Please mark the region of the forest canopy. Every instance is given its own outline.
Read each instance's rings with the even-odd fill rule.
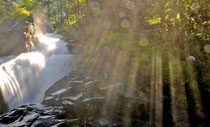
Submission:
[[[66,30],[68,32],[72,30],[75,38],[79,42],[83,42],[84,47],[81,53],[84,58],[81,65],[88,74],[94,74],[95,77],[134,84],[149,95],[152,90],[153,86],[145,85],[150,83],[154,78],[156,86],[161,85],[161,90],[153,94],[155,99],[157,93],[162,91],[163,99],[163,105],[166,106],[162,114],[163,118],[163,123],[171,127],[173,123],[171,103],[182,103],[176,105],[176,109],[181,118],[184,109],[179,105],[188,105],[189,123],[193,126],[202,126],[203,122],[207,126],[210,115],[209,111],[210,73],[210,55],[210,7],[209,0],[0,0],[0,23],[5,19],[9,17],[14,17],[18,21],[22,20],[37,11],[45,14],[49,18],[54,29],[62,31]],[[74,31],[70,28],[75,25],[79,27]],[[176,94],[172,95],[171,89],[175,89]],[[159,120],[157,114],[154,119]],[[173,98],[173,102],[169,98]]]
[[[165,32],[170,31],[169,29],[175,28],[179,30],[184,32],[183,27],[188,28],[189,32],[194,36],[205,41],[209,41],[210,37],[209,32],[210,23],[209,18],[210,14],[209,9],[209,5],[208,0],[179,0],[163,1],[157,0],[158,1],[148,0],[141,4],[143,8],[142,13],[143,14],[140,18],[144,19],[150,26],[159,25],[163,24],[161,26]],[[94,14],[101,13],[99,7],[106,1],[88,0],[29,0],[0,0],[0,23],[4,19],[8,17],[15,17],[18,21],[25,18],[35,11],[40,11],[44,13],[48,16],[52,23],[53,27],[66,27],[71,25],[86,15],[87,15],[90,10]],[[119,5],[115,5],[116,8],[121,8],[122,5],[127,6],[130,11],[137,5],[138,1],[136,0],[117,0]],[[121,16],[126,15],[124,11]],[[108,1],[112,4],[113,2]]]
[[[85,15],[84,14],[86,5],[87,5],[86,0],[2,0],[0,1],[1,5],[0,6],[1,10],[0,14],[1,12],[0,22],[4,21],[2,20],[8,17],[14,17],[18,19],[16,20],[20,20],[25,18],[31,14],[29,13],[32,13],[36,11],[40,11],[44,13],[49,17],[51,21],[53,26],[60,26],[62,25],[69,26],[74,23],[80,18]]]

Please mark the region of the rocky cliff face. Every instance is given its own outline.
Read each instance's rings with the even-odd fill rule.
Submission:
[[[24,42],[25,41],[24,30],[24,22],[16,22],[14,18],[9,18],[5,20],[4,21],[0,26],[0,56],[14,55],[21,54],[19,53],[26,51]]]
[[[17,55],[21,53],[26,52],[25,41],[26,41],[25,37],[24,32],[26,32],[26,28],[24,26],[26,25],[25,21],[28,21],[33,23],[34,21],[32,16],[29,17],[19,22],[17,21],[13,18],[9,18],[4,20],[2,24],[0,24],[0,56]],[[32,40],[35,45],[37,45],[38,41],[38,38],[34,36],[33,35]],[[42,26],[40,27],[44,27],[43,28],[52,30],[50,25],[46,26],[46,27]],[[42,32],[45,33],[49,31],[47,31]],[[38,25],[41,25],[37,23],[35,23]],[[37,25],[36,28],[37,30]],[[52,32],[51,30],[50,32]]]
[[[143,101],[139,98],[138,93],[140,93],[129,84],[121,83],[112,84],[110,85],[103,82],[91,79],[81,74],[76,71],[72,71],[71,73],[55,83],[55,84],[46,91],[44,99],[41,105],[24,105],[17,108],[1,116],[0,117],[0,126],[20,126],[24,125],[29,126],[40,126],[44,127],[51,126],[90,126],[97,127],[101,126],[103,127],[132,126],[148,126],[147,119],[144,115],[144,105]]]

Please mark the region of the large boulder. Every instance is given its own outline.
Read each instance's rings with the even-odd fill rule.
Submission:
[[[16,21],[15,18],[9,18],[4,20],[2,24],[0,24],[0,56],[17,55],[18,55],[23,52],[26,52],[25,41],[26,41],[25,37],[24,32],[26,32],[26,21],[33,23],[34,23],[34,19],[33,19],[32,15],[26,18],[21,21]],[[37,37],[33,35],[32,40],[35,45],[36,46],[39,42]],[[33,28],[37,28],[36,26]],[[32,31],[36,31],[35,29]]]
[[[24,28],[25,22],[18,22],[13,18],[9,18],[5,20],[4,20],[2,24],[0,26],[0,56],[15,55],[17,55],[21,53],[22,52],[26,51],[24,42],[25,40],[24,32]]]
[[[133,86],[126,83],[122,83],[110,84],[106,82],[94,80],[87,77],[82,74],[78,73],[77,70],[73,70],[71,73],[55,83],[55,84],[46,91],[44,99],[41,105],[24,105],[17,108],[1,116],[0,117],[0,126],[24,126],[22,125],[38,127],[40,126],[45,127],[58,127],[65,126],[70,127],[74,126],[89,127],[112,127],[129,126],[138,127],[140,126],[145,127],[149,127],[148,119],[144,118],[145,114],[144,102],[142,100],[139,96],[139,91],[134,88]]]
[[[134,126],[148,126],[148,119],[146,118],[144,102],[142,100],[139,96],[139,91],[135,89],[132,85],[125,83],[108,84],[108,83],[91,79],[73,71],[70,74],[57,82],[51,87],[46,91],[44,99],[42,103],[47,108],[45,109],[46,113],[50,112],[60,118],[70,120],[65,123],[70,126],[76,125],[81,126],[93,126],[97,127],[98,126],[105,127],[127,126],[127,125]]]
[[[58,119],[53,115],[52,115],[45,113],[44,112],[43,106],[39,105],[31,104],[27,105],[23,105],[16,108],[7,113],[4,114],[0,116],[0,126],[3,127],[40,127],[49,127],[51,126],[56,127],[60,126],[58,127],[64,126],[64,120]]]

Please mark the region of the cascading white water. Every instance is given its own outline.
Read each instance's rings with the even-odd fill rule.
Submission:
[[[4,59],[0,59],[0,88],[3,95],[4,100],[8,105],[10,109],[17,105],[25,103],[35,103],[40,102],[43,96],[45,91],[58,80],[60,79],[70,72],[70,66],[72,62],[72,56],[70,55],[66,46],[66,43],[59,39],[61,36],[54,34],[48,34],[44,35],[40,34],[38,36],[40,42],[37,46],[36,49],[29,53],[23,53],[16,57],[11,56],[9,57],[4,57]],[[8,62],[2,63],[4,60]]]

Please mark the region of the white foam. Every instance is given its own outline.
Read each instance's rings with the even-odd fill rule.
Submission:
[[[70,67],[72,62],[72,57],[69,53],[66,45],[68,44],[59,39],[60,36],[55,34],[49,34],[43,35],[39,34],[38,37],[40,42],[35,50],[29,53],[23,53],[7,62],[0,65],[0,86],[3,96],[4,100],[7,102],[10,109],[17,105],[25,103],[36,103],[41,101],[43,97],[46,90],[57,81],[69,73],[71,69]]]

